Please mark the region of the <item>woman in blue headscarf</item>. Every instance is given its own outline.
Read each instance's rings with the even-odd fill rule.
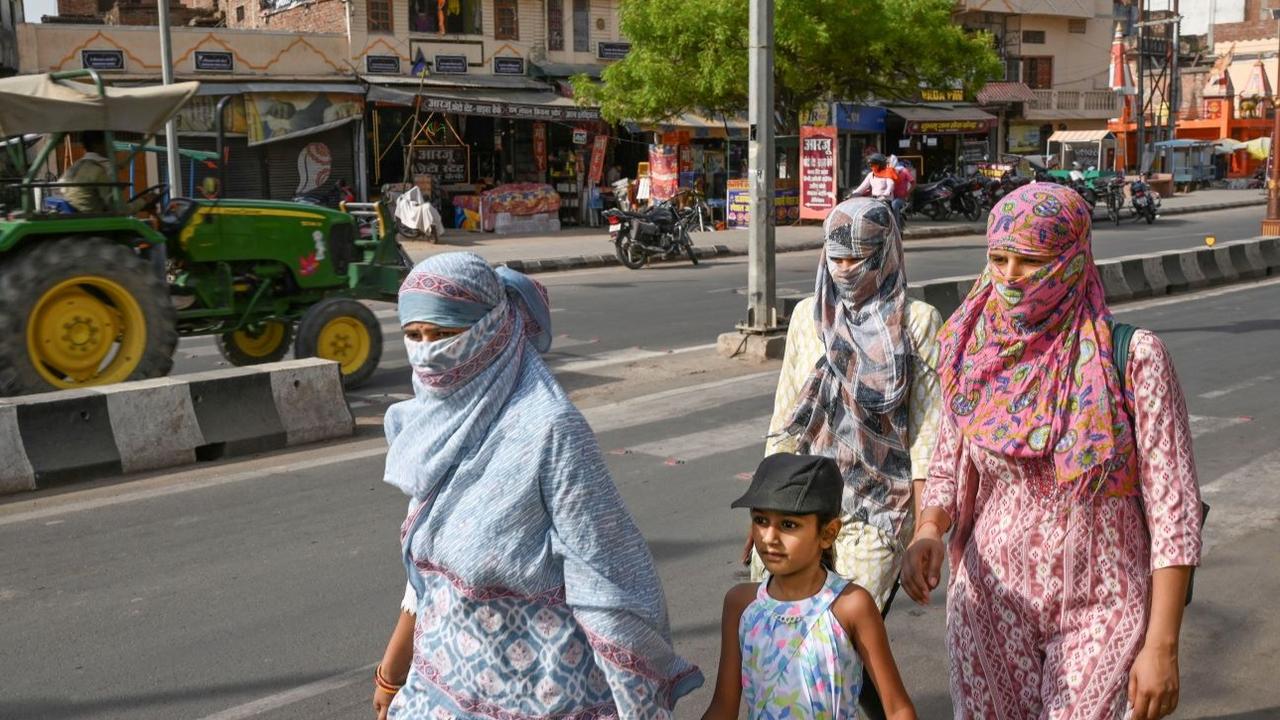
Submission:
[[[392,406],[384,419],[389,446],[384,479],[412,498],[400,537],[409,583],[401,619],[376,674],[375,710],[395,719],[476,718],[670,718],[675,700],[702,684],[700,671],[673,652],[662,588],[649,550],[612,481],[591,429],[539,356],[550,348],[550,316],[545,288],[528,277],[503,267],[495,270],[473,253],[446,253],[417,264],[400,289],[399,313],[412,370],[415,398]]]

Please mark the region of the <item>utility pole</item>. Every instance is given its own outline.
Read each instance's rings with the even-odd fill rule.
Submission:
[[[746,322],[737,324],[736,332],[719,335],[718,346],[720,353],[727,356],[743,355],[758,360],[781,357],[785,346],[785,333],[779,329],[776,288],[775,229],[773,202],[776,171],[774,119],[774,0],[749,0],[749,183],[750,217],[748,243],[748,306]]]
[[[776,327],[775,224],[773,214],[773,199],[776,170],[774,131],[774,82],[773,31],[774,0],[751,0],[749,16],[750,51],[749,60],[749,118],[750,140],[749,150],[750,200],[748,299],[747,329],[756,332],[763,332]]]
[[[1144,11],[1146,0],[1138,0],[1138,21],[1135,27],[1137,38],[1138,58],[1136,78],[1137,88],[1136,149],[1137,172],[1140,176],[1144,169],[1143,164],[1145,153],[1145,114],[1147,103],[1145,91],[1145,66],[1146,52],[1143,29]]]
[[[1181,90],[1179,58],[1180,52],[1180,24],[1181,18],[1179,4],[1179,0],[1173,0],[1173,22],[1167,35],[1170,39],[1171,49],[1169,79],[1167,98],[1168,110],[1168,140],[1176,139],[1177,120],[1180,103]]]
[[[170,118],[166,124],[166,155],[170,198],[181,195],[181,180],[182,176],[177,137],[176,120]],[[169,0],[158,0],[158,20],[160,35],[162,74],[163,85],[171,85],[174,81],[173,75],[171,37],[169,18]],[[188,190],[193,193],[194,188]]]
[[[1269,160],[1269,170],[1267,183],[1268,195],[1267,211],[1261,227],[1262,234],[1271,236],[1280,235],[1280,183],[1277,179],[1280,175],[1277,171],[1280,149],[1280,109],[1273,108],[1274,121]],[[1278,62],[1280,60],[1280,8],[1270,9],[1271,17],[1277,21]]]

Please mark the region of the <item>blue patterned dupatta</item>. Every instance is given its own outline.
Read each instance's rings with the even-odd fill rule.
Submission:
[[[590,427],[566,396],[539,355],[551,333],[545,289],[516,272],[496,273],[477,256],[458,253],[435,256],[417,266],[401,290],[401,320],[447,325],[445,318],[488,310],[447,348],[448,360],[414,370],[415,398],[391,407],[385,419],[389,444],[385,479],[413,498],[402,532],[403,553],[417,600],[414,661],[409,679],[391,707],[391,718],[486,717],[529,719],[669,718],[676,699],[702,684],[702,674],[672,649],[665,599],[650,551],[615,487]],[[480,308],[451,304],[453,300],[478,304]]]

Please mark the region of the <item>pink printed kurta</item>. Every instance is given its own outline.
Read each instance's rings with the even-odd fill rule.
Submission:
[[[1079,498],[1056,481],[1051,459],[1018,459],[993,453],[966,442],[950,417],[944,417],[922,504],[944,508],[954,521],[950,544],[951,576],[947,601],[948,648],[951,662],[951,690],[957,720],[1101,720],[1125,716],[1128,673],[1145,637],[1150,573],[1158,568],[1199,564],[1201,524],[1199,494],[1186,404],[1167,350],[1155,335],[1141,330],[1134,335],[1127,382],[1132,394],[1139,464],[1138,482],[1110,483],[1111,488],[1131,488],[1128,495],[1102,493]]]

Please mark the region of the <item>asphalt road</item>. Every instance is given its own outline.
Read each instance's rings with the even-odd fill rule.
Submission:
[[[404,579],[397,555],[397,532],[406,500],[380,481],[383,452],[376,401],[359,404],[360,435],[351,442],[12,499],[0,505],[0,718],[69,718],[317,720],[367,717],[371,673],[396,614]],[[728,507],[759,459],[777,368],[722,360],[705,350],[645,358],[633,346],[670,335],[663,348],[706,342],[735,318],[742,301],[732,295],[743,266],[730,262],[632,273],[618,269],[549,276],[559,331],[573,339],[600,338],[558,355],[559,376],[596,429],[616,480],[660,564],[678,649],[714,676],[720,596],[742,574],[737,564],[746,519]],[[1156,330],[1171,348],[1192,411],[1204,495],[1214,507],[1207,534],[1209,548],[1184,631],[1182,718],[1257,719],[1280,717],[1280,689],[1273,680],[1280,624],[1273,598],[1279,595],[1280,453],[1275,443],[1279,427],[1280,280],[1122,306],[1123,321]],[[922,719],[949,714],[940,594],[923,610],[900,598],[890,616],[891,640]],[[710,695],[706,687],[680,705],[678,718],[698,718]],[[406,387],[402,371],[386,370],[385,393]],[[783,257],[794,279],[811,272],[799,258]]]
[[[637,272],[617,268],[537,275],[538,279],[549,286],[557,335],[550,358],[553,364],[579,365],[713,343],[717,334],[732,328],[745,314],[745,258],[721,258],[695,267],[685,263],[661,264]],[[1126,222],[1117,228],[1101,224],[1094,237],[1095,255],[1100,258],[1199,246],[1208,233],[1222,241],[1257,236],[1263,211],[1259,206],[1239,209],[1160,218],[1155,225]],[[906,247],[908,280],[915,281],[978,273],[985,259],[985,246],[982,237],[967,237],[909,241]],[[380,401],[383,395],[409,392],[403,373],[405,358],[392,305],[383,305],[378,310],[385,331],[384,356],[379,374],[356,394]],[[779,294],[811,293],[817,252],[794,252],[777,255]],[[226,366],[210,337],[184,339],[177,349],[174,375]]]

